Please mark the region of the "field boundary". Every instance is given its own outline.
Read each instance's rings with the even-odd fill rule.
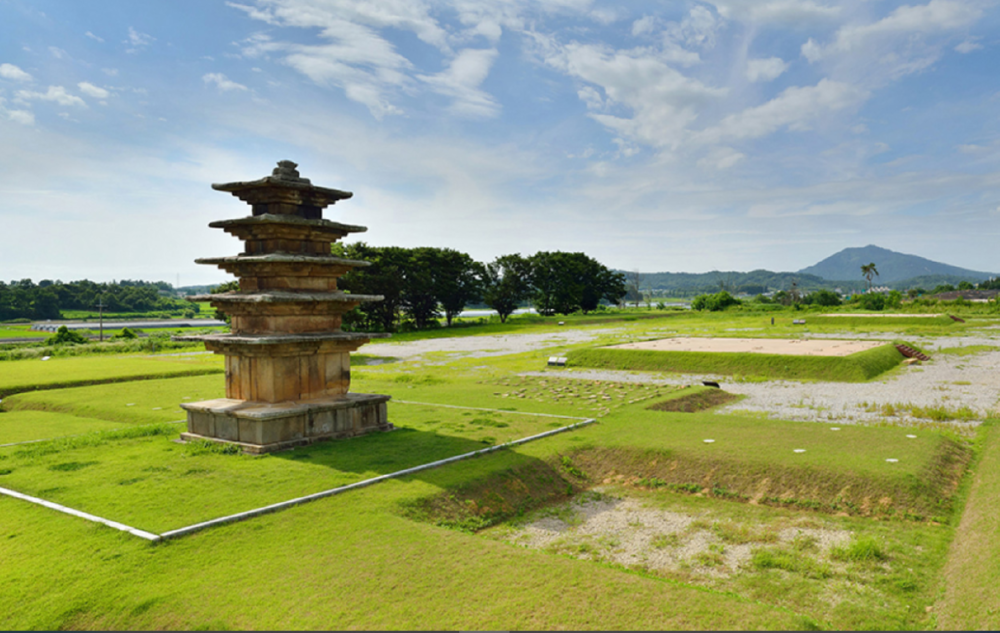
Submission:
[[[223,368],[199,368],[165,375],[157,374],[149,374],[115,377],[104,379],[68,381],[38,385],[16,385],[0,389],[0,399],[24,393],[69,388],[84,387],[127,382],[189,377],[226,373]]]
[[[596,423],[597,419],[550,414],[500,410],[408,401],[393,401],[403,404],[508,413],[538,417],[553,417],[580,421],[572,424],[523,438],[435,461],[353,483],[234,514],[221,517],[157,534],[149,532],[108,519],[87,513],[42,499],[0,487],[0,494],[41,506],[116,529],[155,543],[182,537],[212,527],[246,520],[314,501],[441,466],[516,446],[554,435],[570,431]],[[37,440],[24,443],[33,443],[47,440]]]

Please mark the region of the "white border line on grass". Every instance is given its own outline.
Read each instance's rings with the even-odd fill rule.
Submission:
[[[0,487],[0,494],[32,503],[129,533],[154,543],[180,537],[215,526],[241,521],[353,490],[363,488],[377,483],[507,448],[593,424],[597,419],[549,414],[492,409],[407,401],[393,400],[398,403],[451,408],[580,420],[580,422],[516,440],[402,470],[320,492],[184,527],[168,531],[158,535],[55,503]],[[6,446],[11,446],[52,440],[35,440]]]
[[[328,490],[228,516],[165,532],[159,536],[165,540],[187,535],[214,526],[245,520],[305,503],[332,496],[352,490],[362,488],[391,479],[396,478],[514,446],[595,423],[596,419],[586,419],[577,423],[524,438],[432,462]]]
[[[115,529],[126,532],[138,537],[155,542],[160,540],[161,536],[113,521],[70,508],[42,499],[23,494],[9,489],[0,488],[0,494],[23,500],[90,521],[102,524]]]

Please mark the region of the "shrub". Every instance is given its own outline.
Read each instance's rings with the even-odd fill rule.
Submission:
[[[74,331],[69,330],[65,325],[59,327],[55,335],[46,339],[46,345],[66,345],[85,344],[90,342],[87,338]]]
[[[726,291],[720,291],[720,293],[699,295],[692,301],[691,308],[695,310],[722,311],[733,305],[741,305],[741,302]]]

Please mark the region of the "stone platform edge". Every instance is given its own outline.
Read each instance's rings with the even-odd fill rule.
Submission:
[[[387,419],[387,402],[392,398],[388,395],[349,393],[341,397],[273,404],[224,398],[180,405],[188,412],[187,431],[180,435],[183,441],[202,440],[239,446],[244,452],[256,454],[285,450],[323,440],[348,438],[375,432],[391,431],[394,427]]]

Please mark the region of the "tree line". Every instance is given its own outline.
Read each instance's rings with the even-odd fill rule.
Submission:
[[[181,312],[193,310],[190,303],[160,294],[173,288],[165,282],[150,282],[126,280],[109,283],[97,283],[87,280],[68,282],[44,280],[35,285],[29,278],[9,283],[0,282],[0,322],[21,319],[60,319],[64,310],[77,310],[96,311],[98,302],[103,303],[105,312],[116,313],[164,311],[162,312]]]
[[[440,317],[444,317],[449,326],[466,305],[482,304],[496,310],[502,323],[519,307],[529,301],[541,315],[567,314],[579,311],[585,313],[595,310],[603,303],[618,304],[626,292],[625,275],[612,271],[584,253],[545,251],[529,256],[514,254],[500,256],[488,263],[478,262],[467,254],[453,249],[426,247],[411,248],[370,246],[362,241],[349,244],[333,244],[333,255],[343,258],[370,262],[369,266],[355,268],[338,281],[340,289],[353,294],[382,295],[384,301],[362,304],[344,317],[344,329],[390,332],[406,329],[422,329],[436,326]]]

